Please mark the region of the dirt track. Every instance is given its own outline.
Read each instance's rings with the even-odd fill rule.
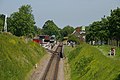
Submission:
[[[42,59],[39,64],[38,64],[36,69],[34,69],[29,79],[30,80],[41,80],[42,77],[44,73],[46,67],[51,56],[50,54],[46,54]]]
[[[51,54],[49,51],[48,54],[45,55],[40,62],[40,63],[37,64],[37,68],[33,70],[31,76],[30,75],[29,80],[42,80],[42,78],[44,74],[46,68],[51,56]],[[57,80],[64,80],[64,74],[63,65],[64,63],[62,59],[61,58],[60,63],[58,71],[58,76]],[[54,68],[51,67],[51,70],[49,73],[51,75],[52,72],[51,71],[54,71]],[[44,80],[48,80],[51,78],[49,77],[48,77]],[[54,52],[56,48],[53,48],[53,50]],[[55,62],[55,61],[54,60],[54,62]]]

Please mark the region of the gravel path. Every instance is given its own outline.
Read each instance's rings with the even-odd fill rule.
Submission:
[[[42,59],[38,65],[37,63],[37,67],[33,72],[29,79],[30,80],[41,80],[42,77],[47,66],[49,60],[51,56],[50,54],[46,54]]]
[[[71,75],[71,71],[70,66],[68,62],[68,58],[66,57],[64,60],[64,79],[67,80],[71,80],[70,73]]]
[[[44,73],[48,63],[50,59],[52,53],[48,52],[49,53],[45,55],[37,65],[37,68],[34,68],[29,78],[29,80],[43,80],[41,79]],[[60,59],[59,66],[58,75],[58,79],[56,80],[65,80],[64,77],[64,63],[63,59]],[[56,50],[56,46],[58,45],[55,45],[52,50],[55,51]]]
[[[58,75],[57,79],[58,78],[57,80],[64,80],[64,62],[62,58],[61,57],[59,64]]]

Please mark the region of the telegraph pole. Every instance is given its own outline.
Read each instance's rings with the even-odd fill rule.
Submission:
[[[7,15],[5,15],[4,27],[4,32],[7,32]]]

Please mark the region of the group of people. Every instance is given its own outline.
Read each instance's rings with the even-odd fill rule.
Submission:
[[[66,43],[68,44],[66,45],[74,47],[75,46],[75,42],[71,41]]]
[[[115,56],[115,48],[111,48],[110,52],[109,53],[110,57],[111,55]]]

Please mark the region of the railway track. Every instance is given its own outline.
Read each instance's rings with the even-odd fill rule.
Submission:
[[[42,80],[57,80],[58,73],[59,63],[60,59],[60,55],[62,52],[62,43],[59,43],[59,44],[56,49],[53,53],[48,64],[44,74],[42,78]]]

